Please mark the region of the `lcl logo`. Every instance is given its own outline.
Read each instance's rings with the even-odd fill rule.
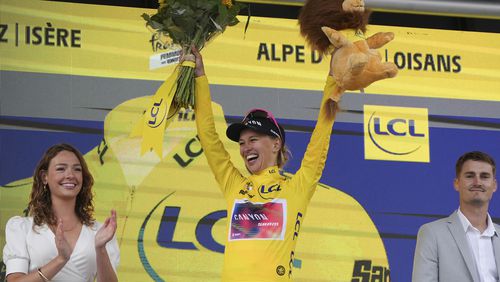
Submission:
[[[371,159],[425,162],[429,162],[429,144],[428,121],[428,111],[424,108],[412,108],[364,105],[365,133],[365,159]]]
[[[390,119],[386,124],[382,124],[381,117],[376,116],[376,111],[371,116],[368,124],[369,134],[371,141],[381,150],[390,154],[401,155],[405,155],[410,154],[421,148],[421,145],[417,145],[415,148],[405,152],[392,151],[383,147],[377,142],[375,137],[376,135],[383,136],[383,135],[388,136],[392,135],[396,137],[398,136],[425,137],[425,134],[416,132],[415,120],[411,119],[406,119],[398,118]],[[373,128],[373,132],[369,129]]]
[[[148,120],[148,123],[147,123],[149,127],[154,128],[160,126],[164,120],[166,115],[166,106],[162,97],[159,101],[155,101],[152,107],[148,110],[150,111],[146,112]]]

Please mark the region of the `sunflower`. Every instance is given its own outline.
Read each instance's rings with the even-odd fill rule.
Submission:
[[[230,0],[158,0],[159,6],[157,13],[152,15],[144,14],[142,16],[146,21],[146,25],[154,30],[154,31],[171,39],[172,43],[181,46],[185,55],[190,54],[190,49],[193,44],[200,50],[213,38],[225,31],[226,27],[236,25],[239,21],[237,17],[240,10],[245,5]],[[177,86],[173,102],[177,108],[194,108],[194,72],[192,67],[188,66],[181,66],[177,82]]]
[[[222,4],[229,8],[231,8],[233,5],[232,0],[222,0]]]

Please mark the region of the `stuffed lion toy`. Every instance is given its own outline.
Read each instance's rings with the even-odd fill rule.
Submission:
[[[299,22],[301,33],[313,50],[318,50],[322,55],[332,53],[332,63],[333,75],[337,83],[337,89],[333,98],[339,99],[341,94],[346,90],[361,90],[377,80],[393,77],[397,74],[397,68],[395,64],[381,61],[381,57],[377,49],[383,46],[394,38],[394,34],[390,32],[380,32],[366,39],[364,35],[371,11],[364,8],[364,0],[307,0],[299,15]],[[350,34],[359,40],[352,42],[346,34]]]

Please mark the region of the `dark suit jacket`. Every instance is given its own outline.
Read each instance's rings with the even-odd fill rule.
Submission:
[[[479,276],[472,252],[468,244],[465,232],[456,211],[453,214],[446,218],[425,224],[419,229],[415,253],[412,280],[414,282],[432,282],[436,281],[443,282],[479,282]],[[496,234],[492,237],[492,241],[498,274],[500,275],[500,225],[494,224]]]

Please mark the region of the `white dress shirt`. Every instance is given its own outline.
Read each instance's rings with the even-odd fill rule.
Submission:
[[[6,275],[17,272],[24,273],[32,272],[45,265],[51,260],[58,255],[54,239],[55,235],[46,224],[36,228],[33,232],[33,217],[12,217],[7,223],[6,228],[6,244],[3,251],[3,260],[6,266]],[[69,261],[65,265],[50,281],[73,282],[93,282],[96,276],[97,269],[95,248],[94,241],[95,235],[102,224],[96,222],[93,227],[83,225],[81,232]],[[106,244],[106,248],[111,264],[115,271],[119,263],[120,252],[115,236],[111,241]]]
[[[487,229],[482,233],[472,225],[459,208],[457,213],[465,232],[469,246],[472,251],[479,274],[480,280],[482,282],[497,282],[499,278],[494,256],[492,240],[492,236],[495,236],[495,229],[489,213],[487,216]]]

